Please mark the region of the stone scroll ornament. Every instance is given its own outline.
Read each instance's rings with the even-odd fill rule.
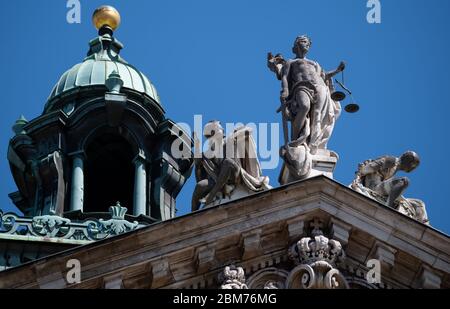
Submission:
[[[398,158],[391,156],[384,156],[374,160],[368,160],[359,164],[355,179],[351,184],[351,188],[376,200],[400,212],[425,224],[429,224],[429,220],[427,214],[424,202],[418,199],[406,198],[402,195],[409,185],[409,179],[405,177],[394,177],[397,172],[402,171],[409,173],[416,169],[420,162],[419,156],[414,151],[407,151]]]
[[[283,184],[321,174],[331,176],[338,157],[336,153],[327,150],[327,144],[332,134],[336,122],[341,112],[341,106],[339,102],[332,99],[331,95],[334,89],[332,77],[346,69],[343,61],[335,71],[325,72],[317,62],[305,58],[312,44],[310,37],[304,35],[296,38],[293,49],[296,58],[285,60],[281,53],[274,56],[269,52],[268,59],[268,67],[282,83],[281,99],[281,105],[277,112],[281,112],[282,116],[285,143],[280,151],[280,155],[284,160],[285,164],[282,169],[279,181]],[[316,165],[322,166],[329,165],[326,171],[313,171]],[[292,124],[290,131],[288,123]]]
[[[269,178],[262,175],[260,164],[258,160],[255,141],[252,136],[251,128],[247,127],[242,127],[235,129],[231,135],[225,138],[223,129],[219,121],[211,121],[204,128],[205,136],[208,142],[208,151],[201,153],[200,158],[196,159],[195,175],[197,183],[192,198],[192,211],[198,210],[202,204],[205,207],[213,206],[223,202],[246,196],[250,194],[270,189]],[[196,154],[200,154],[200,148],[199,141],[194,137],[196,141]]]

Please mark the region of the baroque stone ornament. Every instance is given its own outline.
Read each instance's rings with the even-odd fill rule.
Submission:
[[[248,288],[245,282],[246,282],[244,269],[241,267],[237,267],[233,265],[229,266],[226,266],[223,272],[219,276],[219,281],[222,282],[220,289],[248,289]]]
[[[98,224],[90,226],[90,231],[97,237],[106,237],[110,235],[119,235],[136,229],[139,225],[137,221],[131,222],[125,220],[125,215],[127,211],[127,208],[121,206],[119,201],[115,206],[110,206],[109,210],[111,214],[111,219],[106,221],[102,219],[99,220]]]
[[[343,262],[345,258],[345,254],[340,242],[328,238],[324,236],[321,228],[322,224],[319,219],[315,219],[312,224],[314,227],[311,233],[311,237],[305,237],[301,239],[289,249],[289,258],[298,266],[292,270],[287,279],[286,285],[288,289],[345,289],[349,287],[344,277],[337,268],[338,264]]]
[[[249,194],[266,190],[271,188],[269,184],[269,178],[262,175],[260,164],[258,160],[256,149],[256,145],[252,136],[251,128],[247,127],[241,127],[236,129],[231,135],[226,138],[224,136],[224,131],[219,121],[211,121],[206,125],[204,130],[209,146],[206,152],[200,154],[200,144],[194,135],[196,153],[201,155],[196,160],[195,174],[197,183],[192,198],[192,211],[198,210],[202,204],[206,207],[215,205],[228,201],[249,195]]]
[[[402,171],[409,173],[416,169],[420,162],[419,156],[414,151],[407,151],[398,158],[391,156],[384,156],[374,160],[368,160],[359,164],[355,179],[351,184],[351,188],[384,204],[399,211],[399,212],[417,220],[425,224],[429,224],[429,222],[424,202],[418,199],[406,198],[402,195],[409,185],[409,179],[405,177],[396,178],[394,177],[397,172]]]
[[[52,216],[46,215],[48,216],[40,216],[32,218],[32,226],[35,232],[40,235],[48,237],[57,237],[59,233],[63,235],[68,232],[70,228],[69,226],[71,222],[69,219],[64,218],[57,216]]]
[[[124,219],[127,209],[118,205],[110,207],[111,220],[105,220],[90,219],[82,222],[76,222],[69,219],[51,215],[32,217],[34,218],[23,218],[11,213],[5,214],[0,210],[0,234],[6,234],[16,236],[29,236],[51,238],[57,238],[62,241],[67,240],[76,240],[89,242],[96,241],[128,232],[144,226],[134,222],[130,222]]]
[[[283,289],[283,283],[279,282],[271,281],[267,281],[265,285],[264,284],[264,289]]]
[[[287,270],[275,267],[266,267],[259,270],[253,273],[250,277],[246,278],[246,283],[249,289],[285,289],[286,278],[290,274]]]
[[[270,70],[275,73],[282,86],[280,101],[281,105],[277,112],[281,112],[282,116],[285,144],[279,152],[285,163],[280,174],[279,183],[284,184],[321,174],[331,177],[338,158],[337,154],[327,150],[327,144],[332,134],[336,122],[341,112],[341,106],[338,100],[334,101],[331,95],[334,90],[332,78],[346,68],[343,61],[335,71],[325,72],[317,62],[305,58],[312,44],[310,38],[304,35],[296,38],[293,49],[297,58],[285,60],[281,54],[274,56],[269,52],[267,64]],[[291,125],[289,138],[289,121]]]

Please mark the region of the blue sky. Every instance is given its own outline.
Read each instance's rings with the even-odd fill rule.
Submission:
[[[347,61],[346,80],[361,108],[360,112],[352,115],[344,113],[338,122],[328,147],[341,155],[335,174],[335,180],[347,185],[351,182],[359,162],[386,154],[398,155],[407,150],[414,150],[421,156],[422,162],[418,169],[409,175],[411,185],[405,195],[425,200],[432,226],[450,234],[450,209],[447,197],[449,166],[447,162],[450,102],[448,98],[450,63],[449,57],[450,1],[440,0],[382,0],[382,24],[367,24],[366,0],[265,1],[221,0],[109,1],[81,0],[82,24],[66,23],[66,0],[16,0],[0,2],[0,26],[3,44],[0,50],[0,82],[2,86],[0,122],[0,209],[15,211],[7,195],[16,190],[6,158],[7,144],[12,135],[11,126],[22,113],[29,120],[40,115],[50,91],[62,73],[84,59],[89,41],[97,35],[91,23],[91,14],[100,4],[114,5],[122,14],[122,26],[114,35],[126,45],[121,55],[148,76],[157,88],[168,117],[178,122],[193,123],[193,114],[202,114],[205,121],[215,119],[223,122],[264,123],[280,122],[280,115],[276,114],[280,84],[266,66],[266,54],[270,51],[290,57],[293,40],[300,34],[308,34],[314,41],[309,57],[319,62],[327,70],[335,69],[341,59]],[[190,198],[194,185],[193,176],[178,197],[179,215],[190,210]],[[271,185],[277,186],[278,169],[264,171],[271,179]]]

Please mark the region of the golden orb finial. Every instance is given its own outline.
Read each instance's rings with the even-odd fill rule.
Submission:
[[[99,30],[103,27],[107,26],[111,28],[113,31],[115,30],[120,26],[121,18],[119,13],[114,7],[105,5],[98,8],[94,11],[93,18],[92,18],[94,26],[95,26],[97,30]]]

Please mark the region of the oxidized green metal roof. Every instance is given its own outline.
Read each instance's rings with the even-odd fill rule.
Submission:
[[[158,103],[161,103],[155,87],[145,75],[120,57],[119,53],[123,46],[118,40],[107,34],[106,34],[91,41],[88,56],[83,62],[76,65],[63,74],[53,89],[48,99],[48,103],[58,96],[75,88],[99,85],[104,85],[110,74],[114,71],[118,72],[124,83],[122,88],[128,88],[147,95],[153,99]],[[51,107],[47,105],[46,109]]]

